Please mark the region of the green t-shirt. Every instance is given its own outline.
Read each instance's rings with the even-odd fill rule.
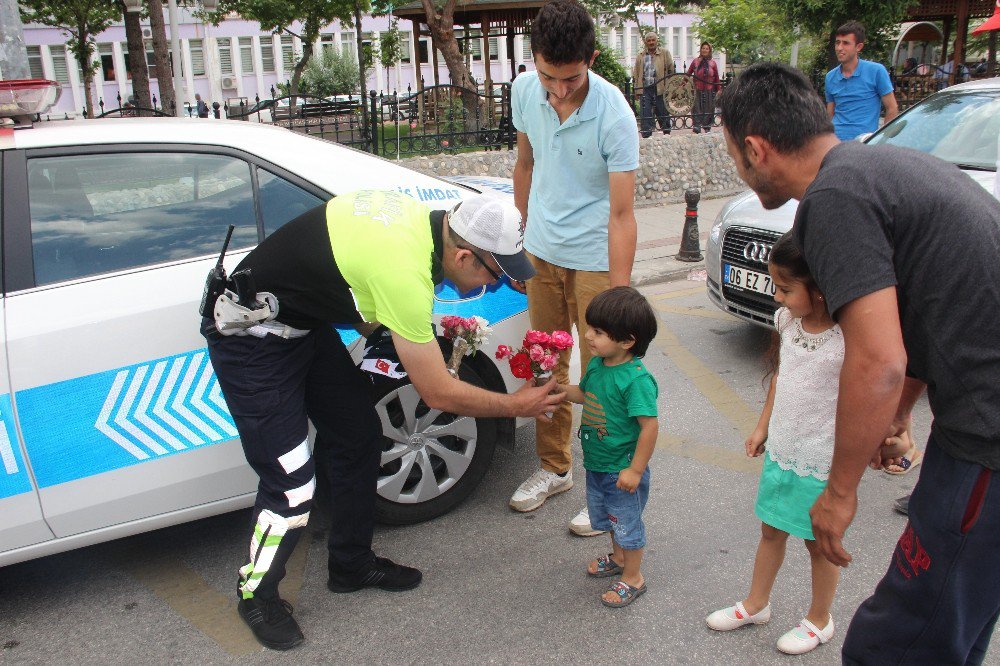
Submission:
[[[397,334],[412,342],[425,343],[434,339],[431,325],[434,289],[431,272],[433,242],[427,206],[412,198],[395,191],[361,191],[333,198],[327,205],[327,222],[330,240],[337,266],[351,289],[358,312],[368,321],[378,321]]]
[[[616,366],[605,366],[602,357],[593,357],[579,385],[585,399],[581,420],[580,435],[584,456],[584,466],[588,471],[603,472],[618,472],[628,467],[635,451],[640,428],[637,417],[644,416],[657,417],[658,384],[638,357]]]

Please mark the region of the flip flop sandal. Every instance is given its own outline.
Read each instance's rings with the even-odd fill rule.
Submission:
[[[587,573],[589,576],[597,578],[609,577],[621,574],[623,570],[621,566],[615,563],[612,558],[612,552],[605,556],[600,557],[596,560],[597,564],[597,572],[591,572],[588,567]]]
[[[633,602],[639,596],[645,593],[647,589],[645,583],[639,588],[633,587],[622,581],[618,581],[611,587],[609,591],[616,593],[620,600],[609,602],[601,596],[601,603],[606,606],[611,607],[618,608],[626,606]]]
[[[913,447],[908,453],[901,457],[900,461],[895,466],[901,469],[893,470],[887,468],[883,468],[884,472],[891,475],[902,475],[906,474],[914,468],[920,465],[924,454]]]

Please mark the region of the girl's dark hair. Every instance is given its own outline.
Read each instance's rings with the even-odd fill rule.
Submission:
[[[657,318],[651,306],[644,296],[632,287],[621,286],[608,289],[595,296],[586,309],[585,319],[588,326],[601,329],[612,339],[618,342],[635,341],[630,351],[635,357],[643,357],[657,332]]]
[[[809,290],[818,290],[803,254],[789,231],[782,235],[772,247],[769,256],[769,264],[790,279],[803,283]],[[764,377],[765,382],[778,370],[780,356],[780,333],[774,330],[766,358],[766,365],[767,371]]]
[[[794,280],[804,283],[807,287],[816,288],[816,284],[803,254],[789,231],[782,235],[774,244],[769,254],[769,263],[779,270],[784,275]]]
[[[533,55],[541,55],[550,65],[566,65],[584,62],[589,64],[596,47],[596,40],[593,19],[584,7],[575,0],[553,0],[541,8],[532,25],[531,34],[531,46]]]

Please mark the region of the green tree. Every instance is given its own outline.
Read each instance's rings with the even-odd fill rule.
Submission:
[[[599,25],[604,25],[609,17],[616,16],[622,21],[630,22],[637,26],[642,33],[655,27],[659,15],[675,13],[687,13],[707,4],[708,0],[652,0],[648,1],[636,0],[581,0],[582,3],[597,20]],[[642,12],[652,12],[654,25],[643,24],[638,16]]]
[[[389,74],[389,70],[397,65],[400,61],[402,57],[402,40],[401,35],[398,29],[397,21],[394,17],[390,24],[389,30],[381,34],[379,44],[379,60],[381,64],[386,70],[386,80],[388,85]]]
[[[201,17],[217,25],[233,11],[245,19],[258,22],[264,32],[283,33],[299,37],[302,44],[302,56],[295,64],[289,86],[290,94],[295,95],[299,93],[299,85],[304,69],[313,56],[314,44],[319,38],[320,28],[337,20],[347,26],[355,25],[355,15],[367,13],[370,8],[369,0],[221,0],[216,11],[208,13],[200,13]],[[298,33],[292,29],[295,24],[300,26]],[[360,25],[358,44],[360,56]]]
[[[353,54],[347,51],[339,54],[334,48],[323,49],[319,56],[313,58],[306,67],[300,82],[298,93],[306,94],[322,97],[351,94],[358,89],[359,74],[357,62]]]
[[[599,53],[592,66],[593,71],[620,89],[624,91],[630,77],[630,73],[620,62],[621,55],[612,48],[598,45]]]
[[[778,9],[766,0],[710,0],[695,26],[700,38],[711,43],[715,49],[724,50],[732,63],[748,64],[767,59],[777,59],[782,57],[795,38],[790,24],[782,18]]]
[[[864,53],[865,57],[878,60],[885,59],[887,46],[898,28],[898,24],[905,19],[907,9],[918,4],[920,0],[771,0],[779,10],[788,24],[801,26],[805,31],[826,36],[827,67],[832,68],[838,63],[833,49],[836,28],[850,20],[858,20],[864,24],[868,35]]]
[[[61,29],[69,35],[68,45],[78,62],[83,73],[87,115],[92,118],[94,114],[93,78],[98,64],[93,57],[95,44],[94,37],[122,18],[121,12],[116,4],[110,0],[21,0],[21,16],[24,21],[43,24]]]

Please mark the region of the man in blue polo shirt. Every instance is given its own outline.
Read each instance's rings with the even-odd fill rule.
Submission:
[[[639,155],[636,116],[620,90],[588,69],[597,55],[593,19],[577,0],[554,0],[543,7],[533,23],[531,41],[536,71],[518,75],[512,86],[512,120],[518,132],[518,155],[513,174],[515,203],[526,222],[525,247],[537,273],[526,285],[531,326],[539,331],[570,330],[575,323],[581,342],[586,331],[585,310],[594,296],[612,286],[628,286],[636,247],[636,224],[633,207],[635,176]],[[572,413],[568,402],[556,410],[551,421],[536,423],[536,446],[541,468],[519,487],[510,500],[511,507],[520,511],[534,511],[550,496],[573,487],[570,446]],[[576,534],[594,535],[585,509],[571,521],[570,527]],[[555,373],[558,381],[568,382],[568,359],[563,358]],[[580,345],[581,368],[586,368],[591,356],[587,346]]]
[[[878,129],[881,110],[885,105],[885,121],[889,122],[898,115],[898,107],[888,73],[883,65],[858,58],[865,42],[865,27],[858,21],[848,21],[837,30],[835,38],[835,50],[839,65],[827,73],[825,81],[825,97],[829,114],[833,121],[836,136],[843,141],[853,140],[861,134],[874,132]]]

